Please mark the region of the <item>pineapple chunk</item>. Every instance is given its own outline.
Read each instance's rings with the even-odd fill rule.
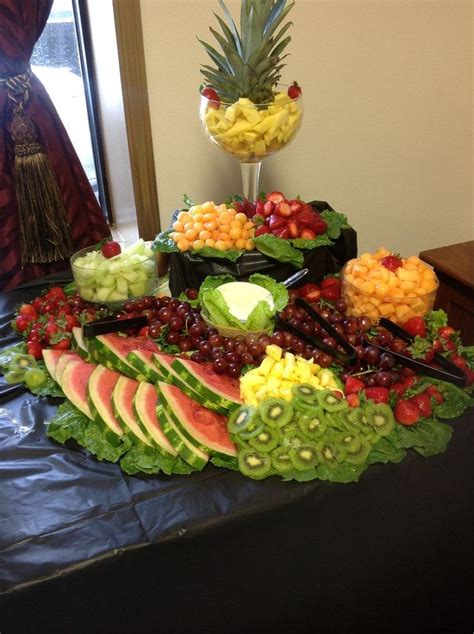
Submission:
[[[255,397],[259,403],[262,399],[263,401],[267,395],[268,391],[268,387],[267,385],[263,385],[256,393],[255,391]]]
[[[271,375],[277,378],[281,378],[283,374],[285,366],[284,360],[282,359],[276,362],[275,362],[273,367],[271,371]]]
[[[312,376],[311,369],[308,363],[297,361],[296,364],[296,374],[301,383],[305,383],[309,381]]]
[[[295,356],[291,353],[287,352],[285,355],[284,359],[285,363],[285,367],[282,374],[282,378],[288,379],[289,378],[293,375],[295,368]]]
[[[267,356],[272,358],[275,361],[280,361],[282,358],[282,348],[274,344],[271,344],[267,346],[265,351]]]
[[[245,132],[248,132],[252,130],[252,124],[244,120],[240,120],[235,122],[233,126],[227,130],[226,135],[228,138],[235,137]]]
[[[259,367],[260,374],[266,376],[270,374],[275,362],[271,357],[266,356],[261,363]]]
[[[260,386],[266,383],[266,378],[252,370],[244,375],[241,380],[241,384],[252,388]]]

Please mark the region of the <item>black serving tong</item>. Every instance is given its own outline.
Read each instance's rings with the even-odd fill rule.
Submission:
[[[434,353],[433,360],[441,368],[436,368],[424,363],[392,351],[370,343],[379,349],[388,352],[403,365],[418,371],[418,373],[423,374],[464,387],[467,381],[467,377],[463,371],[441,354],[437,352]],[[404,329],[387,318],[380,318],[378,324],[399,338],[410,344],[414,341],[414,337]],[[403,364],[400,358],[404,360]]]
[[[99,335],[139,328],[146,326],[148,322],[146,316],[139,316],[122,319],[108,316],[97,320],[86,323],[83,327],[83,333],[84,337],[94,337]]]
[[[0,383],[0,402],[3,402],[9,400],[18,394],[22,392],[26,391],[26,386],[22,383],[8,384],[10,383]]]
[[[356,363],[357,355],[355,348],[350,344],[335,330],[333,326],[318,313],[305,301],[301,298],[295,298],[294,303],[305,310],[310,316],[322,326],[323,329],[339,343],[344,350],[344,353],[329,346],[317,338],[302,331],[298,328],[277,315],[276,321],[278,326],[291,332],[315,347],[324,352],[329,354],[338,361],[344,364]]]

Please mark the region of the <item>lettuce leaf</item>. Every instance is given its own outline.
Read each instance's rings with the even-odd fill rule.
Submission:
[[[120,460],[120,466],[125,473],[132,475],[139,473],[145,473],[151,475],[162,472],[168,475],[175,473],[183,473],[181,474],[191,473],[194,469],[179,458],[175,458],[171,456],[166,456],[156,448],[147,446],[142,443],[133,446]]]
[[[347,218],[343,213],[329,210],[325,210],[320,214],[322,218],[327,222],[328,228],[326,233],[329,238],[335,240],[339,238],[342,229],[350,226]]]
[[[303,253],[292,246],[289,241],[268,233],[257,237],[254,240],[256,249],[262,253],[280,262],[292,264],[295,268],[300,269],[302,268],[304,261]]]
[[[467,408],[474,405],[474,399],[463,389],[451,383],[430,377],[423,377],[420,381],[413,386],[407,393],[407,397],[423,392],[428,386],[433,385],[439,390],[445,400],[442,404],[433,403],[432,406],[434,416],[446,419],[456,418],[462,415]]]
[[[290,240],[290,243],[295,247],[299,249],[312,249],[323,246],[332,246],[334,243],[328,236],[327,234],[323,234],[318,236],[312,240],[308,240],[300,238],[295,238]]]
[[[351,464],[344,462],[334,467],[329,467],[320,463],[315,469],[318,479],[334,482],[342,483],[357,482],[364,471],[368,468],[368,464],[364,463],[359,465]]]
[[[170,236],[172,230],[168,230],[158,234],[155,239],[151,246],[153,250],[157,252],[168,253],[178,252],[179,250],[173,240]]]
[[[452,429],[449,425],[430,419],[424,419],[415,425],[407,427],[400,425],[396,427],[399,445],[404,448],[413,449],[417,452],[425,457],[429,457],[444,452],[446,449],[452,434]]]
[[[194,252],[194,254],[204,258],[211,258],[226,259],[234,262],[240,258],[244,252],[243,250],[233,249],[226,251],[222,251],[218,249],[211,247],[204,247],[199,250]]]
[[[383,463],[399,463],[406,457],[406,451],[402,447],[398,446],[398,436],[392,437],[392,434],[388,436],[380,438],[373,447],[367,459],[368,464]]]

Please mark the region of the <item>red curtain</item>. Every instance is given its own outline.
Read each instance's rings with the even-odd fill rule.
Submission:
[[[73,244],[76,250],[93,244],[110,235],[110,230],[80,162],[56,110],[41,82],[33,75],[29,98],[25,106],[25,112],[35,123],[43,150],[48,156],[59,185],[67,215]],[[6,88],[0,83],[0,291],[12,288],[28,280],[43,276],[67,268],[68,260],[42,264],[21,265],[19,223],[16,200],[13,166],[13,145],[7,129],[13,107]],[[5,79],[22,73],[29,68],[29,61],[35,44],[45,25],[54,0],[0,0],[0,79]]]

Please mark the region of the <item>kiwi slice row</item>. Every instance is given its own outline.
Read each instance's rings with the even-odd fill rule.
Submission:
[[[316,477],[318,464],[334,470],[342,463],[357,465],[365,463],[372,447],[380,437],[388,435],[394,429],[395,423],[391,408],[385,404],[367,404],[358,408],[350,408],[346,401],[328,390],[317,390],[310,385],[304,384],[293,387],[293,399],[291,403],[279,398],[268,398],[257,406],[243,405],[228,418],[228,428],[239,449],[239,468],[243,474],[255,479],[276,475],[289,479],[296,477],[296,473],[306,472],[306,478]]]

